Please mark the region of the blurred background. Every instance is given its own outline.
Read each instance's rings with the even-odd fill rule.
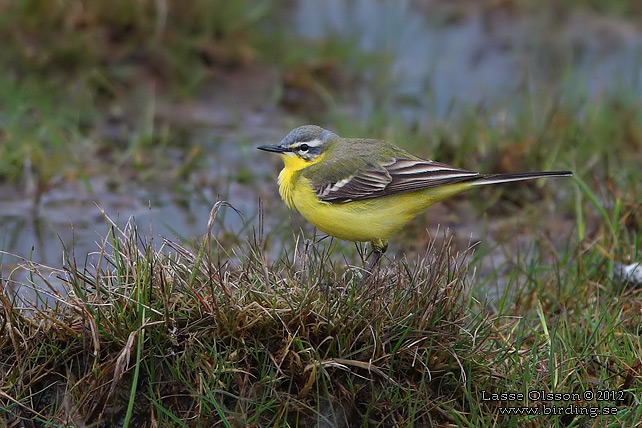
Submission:
[[[234,243],[258,225],[259,199],[265,212],[265,233],[277,257],[282,246],[291,246],[293,229],[313,230],[301,217],[288,212],[277,193],[276,176],[281,166],[278,158],[255,150],[257,145],[277,143],[294,127],[313,122],[345,136],[388,139],[416,154],[460,167],[492,173],[570,168],[591,187],[604,207],[621,199],[631,230],[639,232],[642,148],[642,2],[635,0],[353,0],[91,0],[0,0],[0,249],[41,263],[60,264],[63,248],[72,249],[80,259],[95,249],[108,229],[100,209],[123,222],[133,216],[141,229],[152,228],[151,236],[193,241],[204,234],[210,209],[217,199],[228,200],[242,215],[229,211],[218,216],[215,234],[220,241]],[[600,231],[600,217],[570,179],[489,188],[435,207],[411,225],[392,246],[392,254],[422,249],[426,228],[448,227],[463,242],[531,242],[535,235],[566,246]],[[10,271],[17,258],[0,255],[3,271]],[[583,216],[581,231],[577,227],[577,215]]]

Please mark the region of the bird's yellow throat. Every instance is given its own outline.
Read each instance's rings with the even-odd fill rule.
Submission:
[[[280,172],[278,178],[279,192],[286,205],[291,209],[296,209],[293,197],[293,192],[296,184],[299,179],[300,171],[305,168],[322,160],[325,155],[322,155],[312,161],[307,161],[297,156],[294,156],[290,154],[279,154],[284,163],[284,167]]]

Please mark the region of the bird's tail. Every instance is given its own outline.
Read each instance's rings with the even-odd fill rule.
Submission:
[[[470,185],[475,186],[479,186],[499,183],[528,180],[547,177],[554,177],[571,176],[574,174],[570,171],[544,171],[540,172],[513,173],[501,174],[491,174],[485,175],[470,182]]]

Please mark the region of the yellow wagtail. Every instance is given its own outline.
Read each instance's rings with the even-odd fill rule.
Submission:
[[[290,209],[295,209],[320,230],[339,239],[373,243],[374,255],[368,267],[368,271],[375,265],[386,250],[388,238],[399,230],[413,218],[435,203],[476,186],[554,176],[571,176],[571,171],[553,171],[501,174],[483,174],[454,167],[415,156],[388,142],[379,140],[342,138],[330,131],[314,125],[308,125],[295,128],[277,145],[268,145],[257,147],[262,150],[279,153],[285,165],[278,177],[280,195]]]

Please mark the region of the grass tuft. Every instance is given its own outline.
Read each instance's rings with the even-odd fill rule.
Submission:
[[[121,229],[107,217],[111,231],[99,251],[80,266],[74,258],[67,258],[64,270],[57,271],[27,263],[24,268],[47,285],[48,292],[32,305],[3,292],[3,408],[12,421],[35,419],[42,423],[117,423],[126,425],[152,419],[169,425],[184,421],[196,421],[204,426],[223,422],[223,426],[324,424],[332,426],[354,420],[387,425],[407,424],[413,421],[455,421],[463,410],[460,398],[468,376],[487,377],[491,374],[484,366],[484,350],[490,325],[486,319],[469,315],[465,305],[466,266],[463,257],[456,259],[433,242],[420,262],[394,261],[359,289],[359,269],[350,266],[342,271],[328,259],[328,251],[302,238],[291,253],[275,263],[268,263],[260,233],[240,247],[228,252],[209,233],[197,252],[166,239],[156,251],[151,240],[141,238],[133,221]],[[217,204],[212,212],[212,219],[223,204]]]
[[[205,238],[196,250],[166,239],[156,249],[154,239],[141,236],[132,220],[122,227],[105,215],[109,231],[98,252],[79,263],[72,253],[65,256],[64,269],[49,268],[24,260],[25,281],[35,292],[33,302],[16,290],[18,270],[0,282],[0,410],[7,425],[32,422],[36,425],[198,426],[430,426],[434,425],[517,426],[581,425],[592,421],[621,426],[639,418],[640,363],[639,322],[634,315],[642,305],[639,290],[610,287],[605,272],[589,267],[603,256],[597,248],[584,249],[579,264],[571,254],[549,258],[550,246],[534,244],[531,262],[518,264],[503,297],[487,306],[472,296],[483,294],[468,269],[470,250],[459,256],[448,239],[432,239],[423,255],[414,260],[390,259],[360,287],[361,266],[333,262],[331,247],[299,236],[293,249],[271,263],[261,228],[241,245],[229,249],[220,244],[213,230],[216,215],[228,204],[220,202],[214,206]],[[544,409],[569,407],[594,412],[541,416]],[[543,398],[546,393],[575,394],[570,401]],[[491,398],[500,393],[525,394],[523,399]],[[510,408],[522,409],[521,413],[508,413]]]

